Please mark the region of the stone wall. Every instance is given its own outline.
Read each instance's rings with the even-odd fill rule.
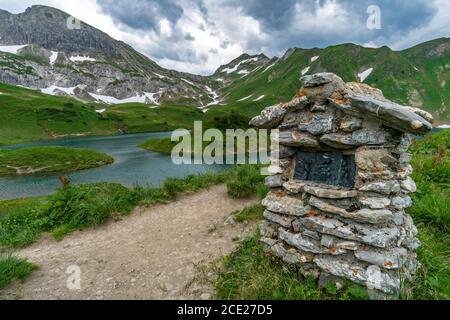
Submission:
[[[413,220],[404,210],[413,204],[408,194],[416,191],[415,182],[409,177],[413,170],[409,163],[411,156],[407,151],[414,134],[422,134],[431,129],[432,117],[427,113],[417,109],[399,106],[385,99],[380,91],[359,83],[345,83],[336,75],[324,73],[301,78],[302,87],[292,101],[267,108],[259,116],[252,119],[251,124],[260,128],[280,129],[276,137],[280,147],[272,151],[277,157],[272,159],[266,183],[272,190],[262,202],[265,209],[265,223],[261,225],[262,241],[267,251],[289,264],[298,265],[303,272],[325,279],[331,276],[347,279],[372,289],[391,294],[399,291],[403,280],[412,278],[417,266],[415,250],[420,246]],[[354,187],[350,189],[334,185],[294,179],[297,151],[338,151],[355,157]]]

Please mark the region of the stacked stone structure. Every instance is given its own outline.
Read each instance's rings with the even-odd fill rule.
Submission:
[[[266,183],[272,189],[263,201],[265,221],[261,226],[262,242],[267,250],[287,263],[297,265],[305,273],[325,279],[346,279],[365,286],[374,291],[390,294],[399,292],[403,280],[411,278],[417,267],[416,250],[420,245],[412,218],[404,210],[413,204],[408,194],[416,191],[416,186],[410,175],[413,169],[409,163],[411,156],[407,151],[415,135],[425,134],[432,129],[432,116],[426,112],[416,108],[401,106],[386,99],[381,91],[360,83],[346,83],[336,75],[328,72],[301,77],[301,87],[293,101],[269,107],[251,121],[251,125],[259,128],[279,129],[275,138],[280,143],[276,150],[272,150],[273,156]]]

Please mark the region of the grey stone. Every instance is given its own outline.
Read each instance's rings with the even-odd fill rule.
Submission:
[[[358,168],[362,170],[379,172],[385,170],[389,170],[390,167],[394,165],[397,161],[385,148],[376,148],[378,149],[362,147],[356,151],[355,156],[355,162]]]
[[[337,255],[346,253],[346,251],[341,249],[333,248],[328,249],[326,248],[322,248],[319,243],[316,243],[312,240],[307,239],[302,237],[301,234],[293,234],[282,229],[279,230],[280,239],[286,242],[286,243],[303,251],[310,252],[316,254],[328,254]]]
[[[282,187],[283,183],[283,179],[281,175],[276,175],[272,176],[269,176],[265,178],[265,185],[271,188],[273,188]]]
[[[373,182],[383,180],[392,180],[396,178],[396,176],[392,171],[386,170],[378,172],[366,172],[359,170],[358,170],[357,174],[357,178],[362,182]]]
[[[325,73],[317,73],[312,75],[308,75],[301,77],[300,81],[302,86],[306,88],[311,87],[315,87],[324,85],[335,81],[344,84],[343,80],[334,74],[332,73],[327,73],[323,72]]]
[[[260,232],[262,236],[268,238],[272,238],[276,237],[278,233],[278,229],[277,225],[274,224],[269,222],[270,221],[263,221],[258,225]]]
[[[374,265],[376,265],[386,269],[398,269],[402,267],[407,257],[407,249],[399,247],[396,247],[388,250],[377,249],[371,248],[362,248],[358,250],[354,253],[356,258]]]
[[[322,200],[315,197],[311,197],[309,201],[310,205],[319,209],[325,212],[336,214],[344,218],[351,219],[363,223],[377,224],[390,222],[393,218],[392,212],[388,210],[381,210],[363,209],[350,212],[346,210],[339,207],[334,206]]]
[[[326,235],[322,235],[321,240],[321,245],[327,248],[329,248],[333,247],[334,242],[334,238],[332,236]]]
[[[412,206],[412,201],[410,197],[408,196],[397,196],[393,198],[392,199],[392,207],[398,210],[402,210],[406,208],[408,208]]]
[[[315,258],[314,261],[322,270],[326,270],[327,272],[336,276],[348,279],[352,281],[366,286],[370,289],[374,289],[382,291],[386,293],[394,293],[400,291],[400,280],[397,278],[385,272],[382,272],[378,266],[369,266],[367,269],[362,265],[348,261],[343,258],[339,258],[322,255]]]
[[[372,197],[360,196],[358,199],[359,201],[362,205],[371,209],[384,209],[391,205],[391,200],[390,198],[382,197]]]
[[[386,293],[395,293],[400,291],[400,280],[398,277],[382,272],[378,266],[372,265],[367,268],[366,275],[367,276],[366,285],[369,289],[374,289],[382,291]]]
[[[345,117],[341,119],[341,121],[339,125],[339,128],[345,133],[351,133],[362,128],[363,121],[362,119],[350,116],[345,116]]]
[[[344,105],[337,104],[345,112],[352,115],[367,116],[378,120],[385,125],[400,131],[418,134],[424,134],[428,132],[433,128],[431,123],[430,123],[422,117],[402,106],[386,100],[381,100],[355,93],[349,92],[346,98],[350,100],[350,104]]]
[[[259,128],[265,128],[269,129],[274,127],[281,123],[286,113],[296,109],[303,108],[310,103],[306,97],[300,97],[298,98],[294,98],[291,102],[275,105],[267,108],[262,111],[261,114],[255,117],[250,121],[250,125]]]
[[[306,147],[315,148],[319,146],[318,140],[312,135],[308,133],[302,132],[298,130],[288,130],[284,131],[280,131],[279,136],[279,144],[292,147]]]
[[[357,191],[353,190],[341,190],[329,189],[321,188],[307,185],[304,187],[304,191],[315,196],[322,198],[334,199],[353,198],[357,196]]]
[[[275,192],[270,192],[262,202],[262,204],[267,210],[278,213],[295,216],[299,216],[300,217],[308,214],[312,209],[310,206],[304,204],[303,200],[295,197],[281,194],[273,193]]]
[[[311,122],[305,129],[307,131],[313,135],[321,135],[323,134],[332,132],[334,127],[334,121],[335,117],[334,114],[330,113],[322,113],[320,114],[314,114],[312,118]],[[303,129],[301,126],[300,129]]]
[[[336,219],[327,218],[323,217],[311,216],[310,217],[300,218],[300,222],[308,229],[324,234],[332,235],[344,239],[365,243],[376,247],[385,248],[394,244],[396,244],[400,236],[400,232],[398,228],[386,227],[373,227],[356,223],[346,224]]]
[[[413,193],[417,191],[417,188],[415,182],[412,180],[413,179],[409,177],[405,180],[401,181],[401,187],[404,192],[409,193]]]
[[[404,133],[401,137],[399,142],[396,146],[396,147],[395,151],[398,153],[406,153],[411,145],[415,138],[414,135],[408,133]]]
[[[303,229],[301,233],[305,236],[311,238],[315,240],[321,240],[321,237],[317,232],[305,229]]]
[[[364,128],[353,132],[349,134],[336,133],[326,134],[321,137],[320,141],[323,143],[335,148],[342,149],[348,149],[352,148],[356,146],[369,145],[382,145],[386,143],[390,135],[385,131],[376,130],[372,130]]]
[[[400,191],[400,184],[396,181],[384,181],[380,182],[374,182],[364,185],[358,189],[361,191],[373,192],[385,195],[398,194]]]
[[[271,222],[278,224],[286,228],[290,228],[292,227],[292,223],[294,219],[276,214],[267,210],[264,213],[264,217]]]
[[[399,163],[402,164],[408,163],[412,160],[412,156],[413,157],[411,153],[405,153],[407,152],[400,154],[399,159]]]
[[[289,180],[283,184],[283,188],[287,191],[292,194],[297,194],[301,192],[303,192],[303,190],[306,184],[306,182],[291,180]]]

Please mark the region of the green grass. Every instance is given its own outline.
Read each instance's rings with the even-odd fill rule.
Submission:
[[[28,262],[24,259],[18,258],[11,256],[0,256],[0,289],[2,289],[14,280],[23,280],[33,272],[37,267],[34,265]]]
[[[100,225],[110,219],[119,219],[128,214],[137,206],[149,206],[159,203],[163,203],[175,199],[179,194],[201,190],[215,184],[225,183],[238,180],[244,171],[253,176],[249,181],[262,185],[262,180],[259,174],[259,167],[245,166],[238,166],[222,172],[188,176],[184,178],[168,178],[162,188],[147,188],[140,186],[129,189],[119,184],[107,183],[99,183],[83,185],[72,185],[67,188],[47,197],[0,201],[0,248],[27,246],[35,241],[45,232],[49,232],[57,239],[61,239],[70,232]],[[249,189],[249,185],[244,183],[233,187],[232,197],[251,196],[247,191],[239,190],[239,188]],[[258,187],[253,187],[254,193],[258,191]]]
[[[115,105],[107,105],[96,103],[84,103],[72,98],[46,95],[36,90],[32,90],[0,83],[0,145],[9,145],[24,142],[80,135],[102,135],[115,134],[121,132],[131,133],[165,131],[181,128],[190,128],[194,120],[204,120],[204,114],[195,107],[164,105],[157,108],[151,108],[147,104],[134,103]],[[106,112],[100,114],[95,111],[106,108]]]
[[[442,131],[416,143],[411,147],[414,157],[412,164],[414,168],[413,179],[417,182],[418,190],[413,196],[414,205],[407,211],[412,216],[419,231],[419,238],[423,245],[417,250],[418,258],[422,265],[419,269],[414,279],[403,286],[401,294],[401,299],[418,299],[422,300],[435,299],[450,299],[450,178],[450,155],[442,150],[447,150],[441,146],[448,146],[450,142],[450,131]],[[224,258],[217,274],[217,279],[213,282],[219,299],[278,299],[282,300],[315,299],[363,299],[368,298],[360,287],[349,284],[338,290],[335,286],[331,284],[324,289],[319,289],[317,282],[313,279],[300,275],[295,267],[287,268],[270,256],[266,256],[258,242],[260,235],[256,234],[242,242],[237,251]],[[262,220],[263,208],[259,205],[248,208],[236,214],[237,222]]]
[[[14,175],[18,174],[49,173],[69,172],[92,168],[112,163],[114,159],[108,155],[87,149],[60,147],[34,147],[9,150],[0,150],[0,175]]]

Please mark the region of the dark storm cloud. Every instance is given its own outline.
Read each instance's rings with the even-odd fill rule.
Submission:
[[[97,0],[97,2],[104,11],[110,15],[116,20],[134,29],[154,31],[159,32],[159,22],[165,18],[173,25],[183,16],[183,9],[176,1],[170,0],[135,0],[131,1],[127,0]]]

